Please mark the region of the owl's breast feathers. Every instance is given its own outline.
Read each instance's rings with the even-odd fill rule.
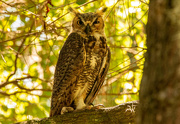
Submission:
[[[110,50],[107,45],[106,40],[104,36],[99,37],[99,39],[98,39],[94,36],[88,36],[88,41],[87,39],[85,44],[86,54],[86,61],[85,66],[87,63],[87,69],[84,70],[90,73],[87,74],[90,75],[92,81],[88,83],[90,84],[89,85],[86,96],[85,101],[86,104],[92,104],[92,103],[99,91],[105,79],[105,77],[107,73],[109,67],[110,57]]]
[[[53,90],[51,102],[51,109],[50,116],[59,115],[60,115],[62,107],[73,107],[74,109],[81,108],[80,101],[82,104],[82,99],[84,104],[88,105],[92,103],[101,87],[103,83],[109,67],[110,55],[110,51],[108,47],[107,46],[105,37],[101,37],[97,39],[93,36],[89,36],[86,38],[81,37],[78,33],[71,33],[68,37],[61,50],[59,56],[55,71],[54,80]]]

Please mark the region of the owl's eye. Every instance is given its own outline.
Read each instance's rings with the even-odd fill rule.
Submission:
[[[96,19],[93,24],[97,24],[100,23],[98,19]]]
[[[82,25],[83,23],[80,18],[77,22],[78,25]]]

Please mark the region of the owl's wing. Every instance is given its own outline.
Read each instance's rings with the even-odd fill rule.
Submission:
[[[72,103],[73,99],[72,92],[74,89],[76,82],[78,74],[79,75],[83,68],[83,66],[85,62],[85,54],[84,40],[86,40],[79,35],[80,34],[75,33],[71,33],[68,37],[61,50],[59,56],[54,76],[54,81],[52,97],[51,102],[51,109],[50,116],[59,115],[60,115],[62,107],[68,106]]]
[[[96,97],[104,81],[109,67],[110,59],[111,55],[109,47],[107,47],[107,52],[105,57],[103,58],[100,70],[99,69],[99,74],[96,79],[91,91],[89,93],[86,97],[85,102],[85,103],[90,105]]]

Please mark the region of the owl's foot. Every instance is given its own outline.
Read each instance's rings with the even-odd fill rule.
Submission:
[[[96,104],[98,105],[92,105],[94,106],[90,109],[98,109],[106,107],[102,104]]]
[[[93,109],[98,109],[106,107],[102,104],[95,105],[91,104],[93,105],[89,105],[84,108],[85,109],[90,109],[88,110]]]
[[[65,113],[71,112],[74,111],[74,108],[70,107],[63,107],[61,111],[61,115]]]
[[[75,111],[73,112],[77,112],[85,110],[89,110],[93,109],[93,110],[102,108],[106,107],[102,104],[95,105],[91,104],[93,105],[88,105],[80,109],[73,110]]]

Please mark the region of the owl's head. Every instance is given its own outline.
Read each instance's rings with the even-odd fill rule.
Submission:
[[[86,35],[94,35],[98,34],[100,35],[104,35],[104,25],[103,14],[106,10],[108,8],[104,8],[100,9],[93,13],[92,12],[86,13],[81,13],[71,8],[71,12],[72,10],[74,14],[75,12],[75,16],[72,22],[72,32],[76,32]]]

